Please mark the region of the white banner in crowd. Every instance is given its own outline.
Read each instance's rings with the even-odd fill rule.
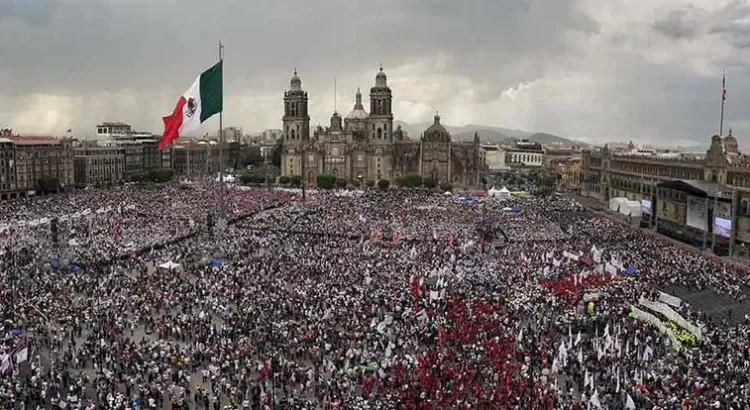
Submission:
[[[680,308],[682,301],[681,299],[677,297],[663,292],[659,292],[659,299],[660,301],[676,308]]]
[[[578,261],[579,260],[579,256],[569,252],[568,251],[564,251],[563,254],[563,256],[569,259],[574,261]]]
[[[56,218],[60,221],[63,222],[70,220],[80,219],[81,217],[99,215],[104,216],[116,209],[112,206],[104,208],[104,207],[97,209],[94,213],[90,208],[67,215],[61,215]],[[20,220],[13,223],[12,222],[0,223],[0,233],[11,229],[14,225],[20,227],[36,227],[46,225],[51,223],[52,217],[45,217],[40,219],[28,220]],[[134,205],[129,205],[124,208],[124,210],[132,210],[137,207]]]
[[[660,331],[668,336],[673,345],[673,346],[677,347],[681,346],[678,341],[673,331],[665,326],[657,317],[652,314],[639,309],[631,304],[631,312],[637,320],[640,320],[648,323],[654,326]]]
[[[702,340],[702,333],[701,329],[686,320],[680,315],[665,304],[660,302],[653,302],[640,298],[639,304],[645,307],[663,315],[669,320],[693,334],[698,340]]]

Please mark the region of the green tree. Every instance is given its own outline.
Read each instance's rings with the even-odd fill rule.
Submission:
[[[415,188],[421,187],[423,182],[421,175],[417,174],[407,174],[405,177],[405,185],[406,187]]]
[[[407,186],[407,182],[405,177],[404,176],[400,176],[396,178],[394,182],[396,186],[401,187],[405,187]]]
[[[366,186],[369,187],[374,187],[376,183],[374,180],[367,180],[366,182]]]
[[[272,156],[271,161],[272,165],[276,167],[281,167],[281,160],[283,148],[282,139],[279,139],[276,143],[272,152]]]
[[[452,191],[453,188],[451,184],[446,182],[444,182],[440,184],[440,190],[443,192],[449,191],[448,192]]]
[[[290,180],[291,179],[287,176],[281,176],[279,179],[279,183],[283,185],[289,184]]]
[[[133,174],[130,178],[131,182],[140,183],[145,183],[149,181],[150,180],[148,172],[140,172]]]
[[[434,188],[437,186],[437,181],[433,179],[429,178],[427,178],[423,180],[423,184],[425,188],[433,189]]]
[[[347,184],[347,181],[343,178],[337,178],[335,181],[336,186],[339,188],[345,188]]]
[[[385,179],[382,179],[377,182],[378,188],[382,190],[386,190],[388,189],[390,185],[390,181]]]
[[[336,182],[336,178],[334,176],[326,174],[322,174],[317,176],[316,180],[318,188],[325,189],[330,189],[334,188]]]
[[[50,194],[59,192],[62,187],[59,181],[56,177],[50,176],[42,176],[37,182],[37,190],[42,194]]]
[[[241,159],[241,164],[243,168],[249,165],[258,165],[264,163],[264,159],[261,154],[259,149],[254,149],[257,147],[250,147],[252,148],[245,151]]]
[[[174,176],[174,171],[169,168],[155,168],[148,171],[148,176],[150,181],[155,182],[167,182],[171,180]]]
[[[360,181],[355,179],[355,180],[352,181],[352,185],[355,187],[360,187],[361,184]]]
[[[290,177],[290,185],[294,187],[301,187],[302,177],[298,175],[293,175],[295,176]]]

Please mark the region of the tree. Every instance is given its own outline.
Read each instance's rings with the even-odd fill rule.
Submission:
[[[452,191],[453,188],[451,184],[446,182],[444,182],[440,184],[440,190],[443,192],[448,192]]]
[[[316,180],[318,188],[325,189],[330,189],[334,188],[336,182],[336,178],[334,176],[326,174],[322,174],[317,176]]]
[[[390,185],[390,181],[385,179],[382,179],[377,182],[378,187],[382,190],[386,190],[388,189]]]
[[[343,178],[337,178],[335,181],[336,186],[339,188],[345,188],[347,184],[347,181]]]
[[[56,193],[62,188],[60,182],[56,177],[50,176],[42,176],[37,182],[38,187],[38,191],[43,194],[47,194]]]
[[[405,185],[406,187],[417,188],[422,186],[423,180],[420,174],[407,174],[405,177]]]
[[[355,180],[352,181],[352,185],[355,187],[360,187],[361,184],[360,181],[355,179]]]
[[[243,152],[243,155],[241,159],[241,164],[243,168],[249,165],[258,165],[264,163],[264,159],[260,151],[259,147],[255,146],[251,146]]]
[[[149,175],[147,172],[140,172],[133,174],[130,179],[132,182],[139,183],[145,183],[149,181],[150,180]]]
[[[436,180],[429,178],[427,178],[423,180],[423,183],[424,187],[432,189],[436,187],[437,185],[437,181],[434,181]]]
[[[367,187],[374,187],[376,183],[374,180],[367,180],[366,183]]]
[[[294,187],[300,187],[302,182],[302,177],[298,175],[293,175],[295,176],[290,177],[290,185]]]
[[[173,178],[174,174],[173,170],[169,168],[155,168],[148,171],[148,179],[153,182],[165,182],[169,181]]]
[[[290,180],[291,179],[287,176],[281,176],[279,179],[279,183],[284,185],[289,184]]]
[[[407,182],[405,177],[403,176],[399,176],[394,181],[396,186],[401,187],[405,187],[407,186]]]
[[[279,139],[273,149],[272,154],[271,162],[273,166],[281,168],[281,160],[283,148],[282,140],[280,139]]]

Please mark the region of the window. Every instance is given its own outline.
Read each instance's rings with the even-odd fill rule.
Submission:
[[[382,139],[382,129],[378,128],[377,131],[377,137],[378,139]]]

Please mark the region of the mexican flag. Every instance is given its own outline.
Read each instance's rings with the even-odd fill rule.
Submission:
[[[164,132],[159,145],[160,150],[196,128],[209,118],[223,110],[223,60],[202,73],[179,99],[172,115],[163,118],[164,126]]]

